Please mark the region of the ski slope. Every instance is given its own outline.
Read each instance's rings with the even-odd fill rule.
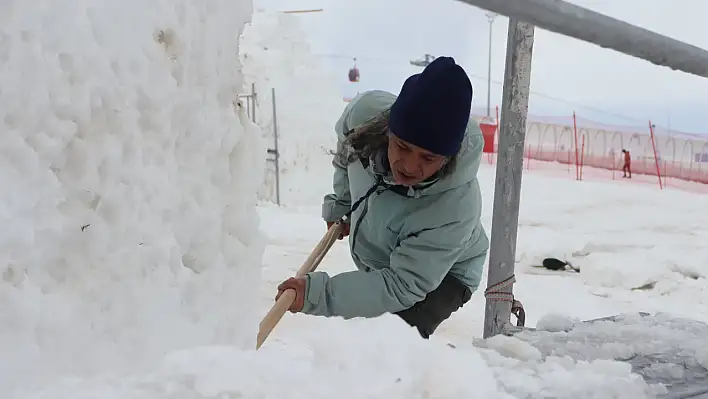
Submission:
[[[673,326],[608,326],[567,334],[579,353],[565,351],[549,357],[522,339],[503,337],[480,341],[484,301],[480,291],[427,342],[394,316],[348,321],[287,314],[259,352],[253,350],[258,321],[272,304],[276,284],[293,274],[325,232],[317,202],[332,180],[326,156],[315,133],[337,120],[335,112],[294,107],[282,141],[295,144],[289,178],[292,206],[280,208],[255,201],[263,179],[265,133],[254,129],[232,107],[236,95],[247,90],[239,56],[239,35],[253,12],[250,2],[221,0],[123,1],[120,6],[101,0],[90,3],[5,1],[0,16],[0,166],[2,239],[0,245],[0,397],[12,399],[386,398],[642,398],[666,391],[632,373],[627,363],[605,360],[614,355],[679,347],[696,354],[699,363],[708,366],[702,330],[681,331]],[[705,197],[681,191],[663,191],[623,182],[579,182],[530,172],[524,178],[515,293],[528,309],[527,324],[555,332],[574,321],[635,311],[662,311],[707,321],[708,216],[704,211]],[[294,104],[309,94],[287,85],[298,63],[280,62],[280,69],[265,58],[255,58],[250,80],[263,82],[278,76],[279,103]],[[289,37],[304,40],[293,21],[257,15],[245,43]],[[582,268],[581,274],[549,275],[529,266],[546,256],[567,257]],[[333,273],[353,268],[344,240],[336,244],[319,268]],[[494,170],[485,164],[480,171],[486,228],[490,227]],[[599,337],[606,344],[584,351],[578,344]],[[327,83],[320,87],[311,79],[311,93],[327,92]],[[675,376],[682,370],[667,367],[654,373]],[[631,290],[652,282],[652,290]],[[259,61],[265,75],[257,75]]]

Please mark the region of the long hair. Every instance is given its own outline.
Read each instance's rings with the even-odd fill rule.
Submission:
[[[372,155],[380,151],[388,151],[388,141],[390,109],[386,109],[379,115],[366,122],[360,126],[349,131],[344,140],[333,153],[345,167],[352,163],[362,159],[370,159]],[[459,152],[448,159],[441,168],[432,178],[443,178],[451,174],[454,170],[456,166],[459,154]]]

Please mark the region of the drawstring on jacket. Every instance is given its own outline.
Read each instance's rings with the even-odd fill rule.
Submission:
[[[383,180],[381,176],[377,176],[377,179],[374,185],[361,197],[352,205],[351,209],[342,216],[342,221],[347,221],[350,217],[353,212],[360,206],[360,204],[373,194],[378,187],[382,186]]]
[[[383,179],[381,176],[377,176],[376,183],[360,198],[354,203],[349,211],[341,218],[342,222],[346,222],[350,218],[351,214],[379,188],[383,185]],[[365,206],[359,219],[357,224],[355,225],[350,238],[351,240],[351,252],[353,257],[358,258],[354,250],[355,246],[357,233],[362,221],[368,210],[368,206]],[[391,187],[387,187],[387,189]]]

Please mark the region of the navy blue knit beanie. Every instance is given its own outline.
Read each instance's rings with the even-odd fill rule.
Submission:
[[[439,155],[448,156],[454,155],[460,150],[470,116],[473,93],[472,85],[465,71],[450,57],[439,57],[427,66],[422,73],[411,76],[405,82],[390,111],[389,127],[395,136],[407,142]]]

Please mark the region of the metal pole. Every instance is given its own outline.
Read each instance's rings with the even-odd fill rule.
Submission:
[[[257,96],[255,87],[255,83],[253,81],[252,86],[251,100],[252,106],[251,112],[252,114],[252,121],[255,125],[256,121],[256,104]]]
[[[280,192],[279,169],[279,159],[278,136],[277,111],[276,108],[276,99],[275,88],[272,88],[272,102],[273,118],[272,122],[273,126],[274,146],[274,158],[275,170],[276,200],[276,204],[280,206]]]
[[[527,113],[530,87],[532,53],[534,38],[534,26],[511,17],[509,22],[501,117],[494,197],[488,273],[488,292],[492,291],[492,287],[509,281],[514,278],[514,267],[523,164]],[[484,331],[483,337],[486,338],[504,332],[510,324],[512,284],[496,290],[500,295],[487,297],[485,310]]]
[[[601,47],[612,49],[637,58],[643,59],[658,65],[708,78],[708,51],[700,48],[656,33],[561,0],[458,0],[464,3],[521,20],[540,28],[595,44]]]
[[[487,97],[487,117],[490,117],[491,113],[491,74],[492,52],[492,42],[493,24],[494,20],[497,15],[496,13],[489,12],[485,14],[487,15],[489,22],[489,33],[488,56],[488,73],[487,90],[488,88]]]

